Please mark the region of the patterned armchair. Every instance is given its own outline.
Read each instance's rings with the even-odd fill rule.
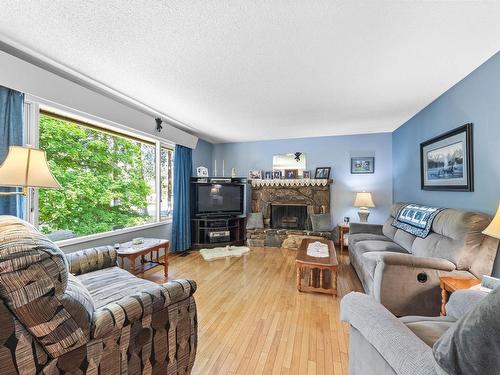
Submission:
[[[101,374],[105,375],[126,374],[190,374],[194,362],[197,343],[197,322],[196,307],[193,295],[197,284],[188,280],[177,280],[161,285],[138,278],[116,266],[116,254],[111,246],[85,250],[65,256],[60,249],[28,223],[10,216],[0,216],[0,372],[5,375],[16,374]]]

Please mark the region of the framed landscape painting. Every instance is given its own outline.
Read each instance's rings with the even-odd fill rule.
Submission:
[[[374,173],[375,163],[375,158],[373,157],[352,157],[351,160],[351,174],[372,174]]]
[[[473,181],[473,125],[469,123],[420,144],[421,178],[421,190],[467,191],[472,192],[474,188]]]

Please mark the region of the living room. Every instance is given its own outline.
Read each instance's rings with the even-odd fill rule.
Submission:
[[[10,374],[500,374],[498,349],[500,256],[497,252],[500,236],[500,172],[496,160],[500,88],[500,3],[487,1],[369,2],[157,2],[135,1],[70,2],[64,1],[3,1],[0,34],[0,268],[0,372]]]

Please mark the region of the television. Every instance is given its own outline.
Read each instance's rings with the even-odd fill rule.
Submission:
[[[194,209],[195,216],[235,216],[244,214],[245,200],[245,184],[226,184],[209,183],[205,184],[195,184]]]

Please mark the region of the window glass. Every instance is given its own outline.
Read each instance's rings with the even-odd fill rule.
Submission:
[[[41,113],[39,122],[40,148],[46,151],[48,162],[53,173],[62,186],[60,190],[39,189],[39,229],[54,241],[100,233],[131,227],[156,221],[156,200],[155,183],[156,153],[154,144],[113,133],[69,119],[59,118],[46,113]]]
[[[165,220],[172,216],[173,204],[173,150],[162,146],[160,150],[160,158],[161,180],[161,194],[160,217],[161,220]]]

